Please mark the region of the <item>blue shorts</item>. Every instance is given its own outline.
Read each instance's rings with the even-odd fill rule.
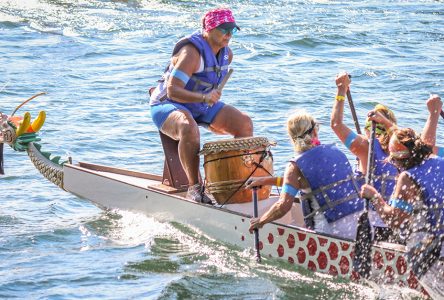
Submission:
[[[211,107],[205,105],[205,109],[194,110],[192,111],[187,107],[181,103],[173,102],[166,100],[158,104],[151,106],[151,116],[157,128],[160,130],[163,124],[171,113],[176,110],[182,110],[190,112],[196,122],[199,123],[211,124],[217,114],[222,108],[225,104],[223,102],[219,101]]]

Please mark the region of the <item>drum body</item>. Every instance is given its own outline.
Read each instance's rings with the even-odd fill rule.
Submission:
[[[246,181],[251,177],[264,177],[273,175],[273,159],[269,147],[274,144],[269,142],[267,138],[261,137],[253,137],[251,138],[244,138],[224,140],[206,143],[203,148],[200,154],[204,155],[204,168],[206,180],[206,188],[214,197],[219,204],[228,204],[249,202],[252,201],[252,190],[244,188]],[[258,200],[263,200],[268,198],[271,192],[271,186],[264,186],[258,190]]]

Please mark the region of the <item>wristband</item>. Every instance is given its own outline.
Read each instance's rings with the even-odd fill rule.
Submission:
[[[277,177],[276,187],[277,185],[278,187],[282,186],[282,177]]]
[[[345,100],[345,96],[343,96],[337,95],[335,98],[336,101],[344,101]]]

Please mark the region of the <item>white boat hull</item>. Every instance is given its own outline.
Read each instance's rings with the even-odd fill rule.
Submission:
[[[89,200],[103,208],[116,208],[141,212],[163,221],[175,221],[189,225],[212,238],[246,249],[254,246],[253,235],[248,232],[250,215],[247,211],[252,211],[252,203],[245,204],[243,212],[229,210],[230,204],[223,208],[192,202],[185,199],[184,194],[179,192],[173,193],[166,187],[161,185],[161,177],[153,175],[94,165],[80,163],[79,166],[68,164],[64,166],[63,188],[68,191],[78,196]],[[282,259],[308,269],[355,280],[359,279],[359,275],[352,271],[352,262],[354,243],[351,241],[317,233],[298,226],[287,225],[295,220],[294,211],[288,214],[282,219],[264,226],[260,231],[260,247],[262,256]],[[424,292],[413,273],[408,269],[405,257],[405,252],[390,244],[383,247],[377,245],[373,247],[373,265],[371,279],[377,282],[394,283]],[[278,197],[267,200],[259,201],[260,210],[265,211]]]

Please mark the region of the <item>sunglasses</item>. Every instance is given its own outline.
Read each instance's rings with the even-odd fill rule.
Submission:
[[[379,124],[377,124],[376,127],[376,134],[381,135],[385,133],[386,131],[385,127],[383,125]],[[372,121],[366,121],[365,128],[367,130],[371,130],[372,125],[371,122]]]
[[[227,35],[228,34],[233,35],[239,30],[235,27],[234,27],[230,29],[225,29],[217,27],[216,27],[223,35]]]
[[[303,138],[303,137],[312,133],[315,128],[317,132],[318,130],[319,132],[319,124],[314,122],[310,123],[312,124],[311,128],[310,128],[301,135],[296,138]]]

